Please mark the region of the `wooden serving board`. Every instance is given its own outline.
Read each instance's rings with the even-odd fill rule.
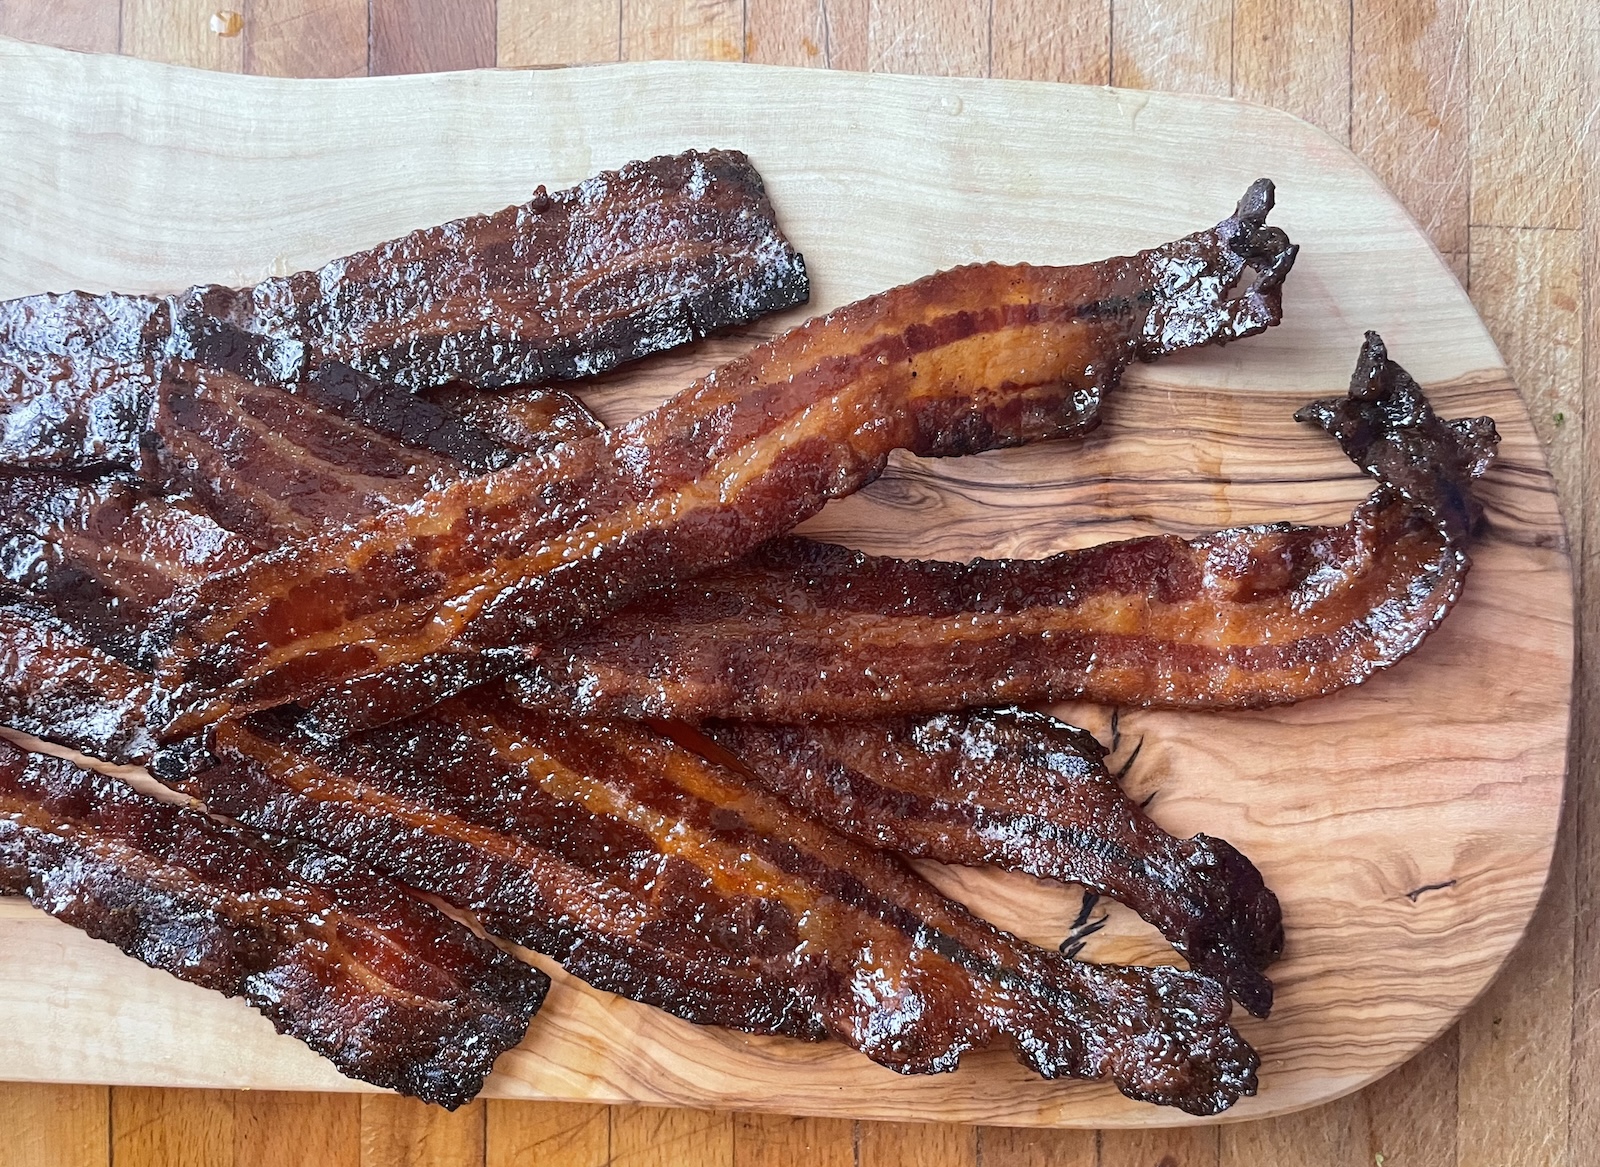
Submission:
[[[1234,101],[1048,85],[677,63],[305,83],[221,75],[0,42],[0,297],[60,288],[170,290],[197,281],[254,282],[462,213],[494,209],[631,159],[693,146],[738,146],[753,157],[815,279],[810,309],[589,386],[587,398],[610,421],[633,414],[769,330],[939,268],[977,259],[1071,263],[1154,244],[1221,218],[1258,174],[1278,180],[1280,223],[1304,249],[1286,290],[1286,324],[1260,339],[1133,369],[1093,438],[946,462],[899,461],[878,485],[825,511],[807,529],[873,550],[927,556],[1036,555],[1122,536],[1270,520],[1341,521],[1367,488],[1327,438],[1289,419],[1304,400],[1343,392],[1363,329],[1377,327],[1447,416],[1492,413],[1506,441],[1483,491],[1491,522],[1459,609],[1411,660],[1359,689],[1283,711],[1214,715],[1122,711],[1116,760],[1143,743],[1126,782],[1167,830],[1221,834],[1255,859],[1283,901],[1288,935],[1273,1018],[1238,1022],[1263,1055],[1262,1091],[1226,1117],[1278,1114],[1348,1093],[1398,1065],[1455,1019],[1493,977],[1532,914],[1547,872],[1561,801],[1573,648],[1569,566],[1550,475],[1519,395],[1462,289],[1405,213],[1344,147],[1294,117]],[[957,1074],[902,1079],[846,1049],[704,1029],[585,987],[553,969],[558,981],[523,1045],[500,1060],[490,1095],[756,1108],[798,1113],[1013,1124],[1160,1125],[1190,1119],[1124,1099],[1102,1084],[1040,1082],[998,1050],[971,1057]],[[146,968],[11,899],[0,905],[0,1077],[24,1080],[305,1089],[361,1089],[248,1008]],[[927,865],[937,883],[1001,925],[1052,946],[1108,914],[1060,884]],[[1095,960],[1174,960],[1149,927],[1116,907],[1082,951]],[[1109,736],[1110,710],[1066,707],[1062,712]]]

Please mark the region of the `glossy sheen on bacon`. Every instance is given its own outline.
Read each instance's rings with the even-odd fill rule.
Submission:
[[[427,228],[310,271],[269,279],[249,289],[195,288],[180,298],[180,322],[191,329],[185,352],[213,365],[224,352],[253,351],[254,371],[286,382],[301,379],[316,368],[334,362],[412,390],[459,380],[492,387],[583,377],[806,301],[810,289],[802,259],[779,230],[760,175],[741,152],[712,149],[635,162],[550,195],[541,186],[527,203]]]
[[[1131,906],[1167,932],[1194,966],[1224,982],[1253,1012],[1269,1008],[1271,986],[1260,973],[1282,943],[1277,907],[1252,866],[1225,843],[1201,837],[1185,843],[1164,834],[1124,798],[1100,762],[1102,752],[1092,737],[1046,717],[1010,713],[800,728],[722,725],[712,732],[750,764],[746,775],[839,830],[903,854],[929,855],[954,862],[984,863],[1077,881]],[[13,674],[21,727],[113,761],[144,761],[153,747],[141,716],[148,678],[131,670],[104,672],[92,649],[73,654],[71,633],[58,636]],[[171,545],[148,535],[158,524],[101,526],[107,537],[126,540],[119,546],[70,543],[64,567],[112,592],[120,576],[102,566],[133,557],[154,579],[183,577],[193,565],[165,562]],[[57,730],[31,707],[41,699],[46,660],[59,669],[64,662],[104,684],[77,684],[76,720]],[[90,635],[121,637],[121,620],[142,625],[146,608],[123,609],[115,626],[90,599],[89,611],[76,626]],[[56,499],[55,528],[67,509]],[[133,732],[126,743],[105,734]],[[161,500],[145,500],[148,507],[171,505]],[[60,701],[48,706],[59,717]]]
[[[453,1108],[475,1096],[498,1055],[519,1041],[548,989],[548,979],[391,883],[304,843],[261,841],[193,810],[155,801],[116,780],[0,742],[0,893],[24,895],[41,909],[183,980],[247,1000],[279,1028],[328,1058],[344,1074]]]
[[[757,348],[626,426],[560,447],[555,456],[433,491],[414,507],[386,513],[345,533],[287,547],[212,580],[176,604],[162,679],[170,732],[183,733],[236,709],[264,707],[390,670],[375,686],[363,681],[358,701],[391,718],[427,704],[470,678],[440,658],[558,638],[650,589],[731,561],[879,475],[892,449],[949,456],[1085,431],[1097,418],[1100,398],[1131,360],[1255,334],[1279,320],[1281,283],[1296,253],[1281,232],[1264,225],[1272,190],[1264,180],[1251,188],[1236,214],[1216,227],[1134,256],[1069,268],[982,265],[940,273],[830,313]],[[1246,292],[1230,293],[1248,267],[1260,276]]]
[[[0,464],[13,468],[67,469],[105,465],[122,466],[136,463],[160,372],[159,353],[171,331],[169,306],[159,298],[110,294],[98,296],[75,292],[0,301]]]
[[[1297,415],[1329,430],[1379,485],[1346,524],[1335,526],[1262,525],[1221,531],[1190,540],[1165,535],[1105,544],[1037,560],[915,561],[876,557],[806,540],[776,539],[739,563],[675,586],[534,654],[514,683],[523,700],[535,707],[579,717],[719,717],[783,722],[947,711],[1006,702],[1032,703],[1079,698],[1123,707],[1244,708],[1292,703],[1354,685],[1412,652],[1443,618],[1459,595],[1469,564],[1464,542],[1476,515],[1470,483],[1488,467],[1497,439],[1490,418],[1446,422],[1436,417],[1414,383],[1369,334],[1348,399],[1311,405]]]
[[[1255,1089],[1256,1056],[1227,1023],[1227,996],[1211,979],[1173,969],[1096,966],[1033,947],[982,922],[941,896],[901,863],[844,838],[731,772],[636,725],[552,721],[488,698],[442,705],[417,718],[332,744],[311,740],[274,713],[224,721],[214,731],[220,766],[201,771],[186,787],[213,808],[255,828],[322,842],[403,882],[476,913],[490,932],[548,953],[591,984],[665,1009],[692,1021],[815,1040],[832,1037],[903,1073],[953,1070],[964,1052],[1006,1041],[1021,1061],[1047,1077],[1109,1077],[1128,1095],[1205,1115]]]
[[[144,763],[157,748],[145,716],[151,685],[149,674],[87,643],[80,630],[64,622],[50,603],[23,593],[0,594],[0,723],[113,763]]]
[[[1120,789],[1102,762],[1106,752],[1090,734],[1046,716],[1012,709],[928,717],[794,726],[718,721],[704,727],[715,757],[813,817],[854,838],[894,853],[974,866],[988,865],[1070,882],[1125,904],[1162,931],[1193,968],[1215,977],[1258,1017],[1270,1012],[1273,987],[1262,971],[1282,954],[1283,930],[1280,907],[1253,864],[1227,842],[1204,835],[1183,841],[1163,832]],[[668,730],[693,749],[698,743],[692,730]]]

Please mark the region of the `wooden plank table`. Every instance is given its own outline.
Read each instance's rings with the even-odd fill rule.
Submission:
[[[1593,577],[1587,533],[1600,522],[1600,483],[1589,471],[1600,443],[1600,326],[1600,8],[1588,0],[1439,0],[1423,5],[1367,0],[722,0],[466,0],[229,0],[239,13],[189,0],[0,0],[0,34],[228,70],[311,76],[655,58],[736,59],[836,68],[1018,77],[1235,94],[1291,110],[1349,142],[1412,210],[1469,288],[1528,398],[1562,488],[1582,603]],[[1349,1099],[1283,1119],[1193,1130],[1099,1133],[898,1125],[706,1112],[482,1101],[453,1115],[387,1096],[307,1095],[0,1085],[0,1164],[428,1164],[666,1165],[857,1164],[861,1167],[1044,1164],[1365,1164],[1591,1164],[1600,1154],[1600,825],[1598,671],[1580,670],[1567,818],[1544,905],[1506,973],[1459,1025],[1403,1069]],[[1580,649],[1600,632],[1600,606],[1583,603]]]

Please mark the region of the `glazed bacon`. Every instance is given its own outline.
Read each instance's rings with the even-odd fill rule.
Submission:
[[[1160,929],[1192,968],[1216,978],[1253,1014],[1265,1017],[1272,1007],[1272,986],[1263,971],[1282,954],[1283,930],[1280,906],[1253,864],[1228,843],[1202,834],[1184,841],[1164,833],[1122,792],[1104,764],[1105,751],[1091,735],[1047,716],[1010,709],[928,717],[791,726],[719,721],[704,726],[705,739],[680,726],[666,732],[739,772],[802,811],[859,841],[898,854],[973,866],[988,865],[1078,884],[1126,905]]]
[[[61,620],[52,606],[27,594],[0,597],[0,724],[114,763],[142,763],[154,753],[157,744],[144,716],[152,685],[149,674],[85,642],[80,631]]]
[[[445,405],[456,377],[495,387],[585,375],[805,301],[810,293],[802,259],[781,235],[759,176],[742,153],[694,151],[632,164],[552,196],[541,191],[527,204],[417,232],[314,271],[269,280],[251,289],[196,288],[178,297],[48,293],[0,303],[0,466],[29,469],[142,471],[149,438],[169,394],[238,399],[275,411],[295,409],[266,387],[274,382],[317,407],[481,471],[508,465],[515,457]],[[521,389],[523,403],[570,429],[576,420],[562,396]],[[244,410],[245,425],[266,422],[260,410]]]
[[[392,884],[305,844],[257,839],[192,810],[153,800],[118,781],[55,758],[29,754],[0,739],[0,894],[25,895],[35,906],[146,963],[194,984],[244,998],[277,1026],[333,1062],[343,1074],[453,1108],[475,1096],[497,1057],[519,1041],[546,994],[549,979]]]
[[[1410,654],[1440,622],[1458,597],[1470,563],[1465,544],[1478,515],[1470,486],[1491,462],[1497,438],[1490,418],[1443,422],[1375,334],[1368,334],[1347,399],[1312,404],[1296,416],[1326,428],[1378,486],[1342,526],[1264,525],[1225,530],[1190,540],[1166,535],[1105,544],[1040,560],[912,561],[870,556],[802,539],[775,540],[740,562],[675,586],[532,654],[513,684],[529,706],[579,717],[729,718],[782,722],[942,712],[983,705],[1082,699],[1123,707],[1252,708],[1296,702],[1352,686]]]
[[[779,805],[741,773],[712,765],[636,725],[584,726],[484,704],[475,696],[423,717],[332,746],[300,734],[280,713],[227,721],[215,728],[213,750],[227,760],[219,767],[200,739],[191,739],[151,760],[157,776],[254,828],[310,838],[363,864],[376,864],[406,884],[478,911],[489,930],[554,954],[579,976],[694,1020],[806,1037],[861,1041],[892,1019],[893,1000],[917,1012],[925,999],[896,996],[869,1015],[836,1016],[849,1003],[826,997],[841,964],[882,949],[882,929],[913,950],[906,960],[954,1012],[925,1042],[950,1042],[934,1061],[897,1064],[907,1072],[951,1068],[961,1052],[1000,1037],[1031,1044],[1038,1028],[1058,1028],[1048,1041],[1067,1042],[1065,1019],[1047,1023],[1037,1001],[1024,1016],[990,990],[970,1004],[947,984],[946,951],[899,913],[905,903],[949,916],[982,956],[1009,943],[1048,971],[1061,957],[1031,949],[971,918],[904,869],[837,838],[855,859],[846,874],[887,879],[900,897],[886,907],[873,898],[866,907],[889,921],[851,939],[854,915],[832,916],[792,942],[827,946],[828,965],[811,969],[798,955],[771,951],[770,906],[701,892],[771,877],[744,852],[744,834],[717,848],[689,839],[705,877],[684,870],[682,855],[661,840],[684,840],[669,817],[683,812],[725,830],[728,801],[743,784],[764,809],[750,831],[803,831],[806,844],[821,850],[834,835],[825,827]],[[1147,971],[1112,969],[1088,975],[1110,979],[1103,1003],[1129,1009],[1123,993],[1192,1008],[1191,995],[1210,992],[1205,981],[1166,982],[1169,970],[1152,972],[1155,985],[1135,984]],[[79,709],[137,710],[145,678],[125,666],[121,673],[91,672]],[[1046,1075],[1078,1073],[1128,1057],[1110,1036],[1084,1053],[1037,1066]],[[1114,814],[1085,814],[1071,837],[1089,852],[1110,855],[1123,840],[1105,832]],[[717,777],[714,787],[701,776],[691,790],[720,792],[723,802],[710,809],[652,777],[684,771]],[[1227,1105],[1247,1074],[1208,1096],[1171,1099],[1147,1086],[1128,1087],[1135,1096],[1188,1107]],[[613,933],[628,928],[635,901],[617,898],[619,886],[661,910],[628,944]],[[1118,884],[1139,903],[1163,895],[1135,861]],[[63,740],[46,711],[32,706],[29,729]],[[58,656],[83,662],[95,655],[65,633]],[[776,997],[775,969],[814,980]],[[789,834],[768,838],[764,863],[784,861]],[[1233,1048],[1231,1029],[1223,1042],[1201,1024],[1198,1049]],[[592,787],[607,810],[590,816],[565,802],[587,799]],[[836,1015],[826,1026],[800,1021],[829,1000]],[[151,745],[145,736],[142,756],[118,755],[114,744],[94,751],[113,760],[144,760]],[[614,913],[569,914],[574,897]],[[556,854],[542,863],[528,860],[530,841]],[[531,779],[555,789],[554,801],[532,790]],[[1047,981],[1039,994],[1081,991]],[[654,842],[628,826],[654,823]],[[1070,810],[1076,814],[1096,799],[1087,792]],[[1218,1026],[1227,1012],[1205,997]],[[508,806],[522,816],[501,832]],[[1222,927],[1215,915],[1191,931]],[[1004,985],[1013,974],[1003,967],[992,974]],[[1098,796],[1121,800],[1109,784]],[[1162,836],[1145,821],[1146,840]],[[1157,1040],[1139,1030],[1134,1044]],[[476,884],[495,893],[473,898]],[[815,878],[826,891],[838,880]],[[1254,1066],[1243,1046],[1233,1052]]]
[[[215,578],[175,602],[161,677],[167,733],[179,736],[230,711],[266,707],[360,679],[358,698],[387,717],[398,717],[484,676],[476,654],[511,662],[507,644],[551,642],[658,586],[730,562],[879,475],[892,449],[951,456],[1084,431],[1095,423],[1101,398],[1130,361],[1255,334],[1279,320],[1281,283],[1296,253],[1281,232],[1264,224],[1272,189],[1264,180],[1251,187],[1236,214],[1214,228],[1137,255],[1069,268],[981,265],[940,273],[828,314],[755,349],[629,425],[560,447],[551,457],[448,486],[342,533],[289,546]],[[1247,268],[1259,277],[1250,289],[1232,293]]]
[[[551,195],[541,185],[527,203],[421,230],[307,272],[271,279],[245,290],[213,286],[192,289],[179,299],[185,355],[215,367],[235,368],[242,358],[255,378],[293,382],[328,364],[342,365],[410,390],[462,380],[487,388],[583,377],[803,302],[810,293],[803,260],[779,230],[760,175],[742,152],[711,149],[635,162]]]
[[[1128,1096],[1210,1115],[1255,1089],[1256,1055],[1227,1023],[1227,996],[1211,979],[1174,969],[1096,966],[1031,946],[964,912],[900,863],[837,834],[732,772],[634,724],[591,725],[543,718],[488,697],[443,704],[416,718],[330,744],[300,733],[281,711],[226,720],[214,728],[220,765],[202,770],[184,787],[213,809],[260,830],[306,837],[475,914],[491,933],[548,953],[586,981],[697,1022],[814,1040],[834,1037],[902,1074],[952,1070],[965,1051],[1008,1041],[1021,1061],[1046,1077],[1108,1077]]]

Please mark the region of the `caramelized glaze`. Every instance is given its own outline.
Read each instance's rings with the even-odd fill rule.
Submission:
[[[1160,929],[1191,967],[1216,978],[1254,1015],[1268,1015],[1273,987],[1262,971],[1282,954],[1283,928],[1279,904],[1249,860],[1224,841],[1201,834],[1184,841],[1164,833],[1121,791],[1103,763],[1105,751],[1090,734],[1046,716],[1012,709],[873,721],[781,726],[742,722],[710,722],[702,737],[679,725],[667,731],[692,748],[712,745],[708,753],[809,815],[864,843],[902,855],[976,866],[988,865],[1074,883],[1126,905]]]
[[[559,447],[552,457],[450,485],[341,533],[291,545],[217,577],[174,602],[161,677],[167,732],[181,735],[234,709],[262,708],[364,678],[358,698],[381,717],[397,717],[483,676],[480,659],[464,667],[443,654],[510,661],[507,645],[557,638],[623,606],[649,589],[730,562],[877,476],[892,449],[950,456],[1083,431],[1096,422],[1100,398],[1132,360],[1255,334],[1279,319],[1281,283],[1296,253],[1281,232],[1264,225],[1272,188],[1255,184],[1235,215],[1211,229],[1137,255],[1071,268],[983,265],[944,272],[840,309],[758,347],[627,426]],[[1233,294],[1247,268],[1260,275],[1252,287]]]
[[[180,979],[247,1000],[276,1025],[334,1063],[341,1073],[454,1109],[475,1096],[498,1055],[517,1043],[543,1000],[549,980],[392,883],[307,844],[259,839],[192,810],[153,800],[118,781],[52,758],[29,754],[0,739],[0,893],[24,895],[37,907]]]
[[[1256,1054],[1227,1023],[1227,996],[1211,979],[1174,969],[1095,966],[1036,948],[973,917],[898,862],[836,833],[731,771],[634,724],[582,724],[543,717],[483,696],[331,744],[312,739],[275,713],[226,720],[214,730],[220,765],[201,771],[184,786],[214,809],[258,829],[320,840],[408,885],[475,912],[490,932],[545,952],[592,984],[702,1023],[817,1040],[832,1036],[902,1074],[951,1071],[965,1052],[1003,1042],[1043,1077],[1108,1077],[1128,1096],[1212,1114],[1255,1089]]]
[[[1296,416],[1327,429],[1379,485],[1345,525],[1267,525],[1225,530],[1190,540],[1161,536],[1105,544],[1040,560],[945,562],[884,559],[802,539],[775,539],[741,562],[660,591],[589,628],[531,651],[513,686],[535,708],[581,717],[725,717],[779,722],[937,712],[1005,702],[1033,703],[1078,698],[1125,707],[1246,708],[1293,703],[1357,684],[1413,652],[1457,600],[1470,563],[1465,545],[1477,512],[1470,485],[1489,465],[1497,439],[1490,418],[1446,422],[1435,415],[1416,385],[1369,333],[1349,398],[1309,405]]]

